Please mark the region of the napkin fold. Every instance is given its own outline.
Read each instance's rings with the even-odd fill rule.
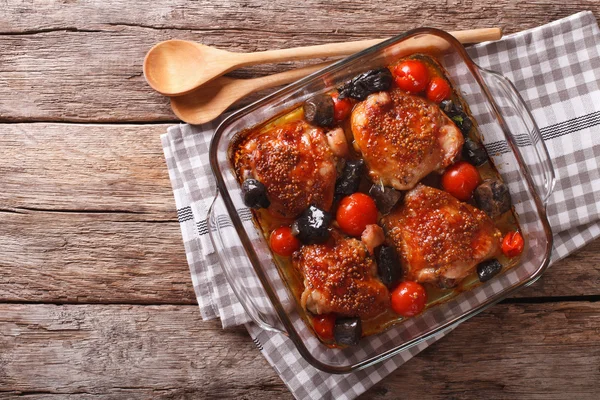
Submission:
[[[582,12],[540,27],[506,36],[499,41],[480,44],[469,48],[468,52],[479,66],[501,73],[513,82],[533,114],[549,152],[556,174],[556,187],[546,209],[554,234],[553,263],[600,236],[600,31],[592,12]],[[181,125],[170,127],[161,139],[175,198],[186,254],[202,319],[220,318],[224,328],[244,324],[257,347],[277,372],[297,399],[354,399],[443,335],[438,335],[384,362],[357,372],[343,375],[333,375],[315,369],[302,358],[291,341],[282,334],[264,331],[252,323],[227,282],[209,237],[207,215],[216,192],[215,180],[210,169],[208,151],[212,134],[222,119],[200,126]]]

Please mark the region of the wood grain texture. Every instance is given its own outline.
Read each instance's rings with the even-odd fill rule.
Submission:
[[[178,222],[156,221],[134,214],[112,213],[87,213],[41,212],[24,210],[17,213],[0,213],[0,302],[100,303],[185,304],[196,304]],[[537,283],[515,294],[517,298],[594,296],[600,296],[600,240],[597,240],[568,258],[551,267]]]
[[[168,125],[115,125],[109,126],[82,124],[0,124],[0,146],[3,155],[0,159],[0,208],[17,211],[22,208],[62,211],[108,211],[140,214],[140,218],[148,218],[156,220],[175,220],[176,216],[173,196],[159,135],[166,132]]]
[[[600,14],[600,4],[595,0],[580,0],[576,2],[493,0],[476,1],[468,0],[425,2],[415,0],[378,2],[372,5],[361,0],[352,0],[341,3],[312,0],[299,2],[254,0],[224,3],[216,0],[193,2],[182,0],[159,2],[148,0],[133,2],[124,0],[73,2],[37,0],[3,3],[0,31],[0,121],[171,121],[176,119],[170,110],[167,100],[150,89],[141,75],[141,66],[144,54],[156,42],[173,38],[195,40],[231,51],[252,51],[390,36],[418,26],[433,26],[449,30],[499,26],[509,33],[537,26],[588,9]],[[249,77],[290,68],[292,63],[248,68],[233,75],[242,77]],[[256,94],[242,103],[259,98]]]
[[[164,132],[168,125],[103,125],[39,123],[35,124],[0,124],[0,147],[5,155],[0,161],[0,246],[0,301],[40,302],[101,303],[191,304],[195,301],[176,215],[175,206],[158,135]],[[551,268],[543,278],[533,286],[518,293],[518,297],[585,296],[600,295],[600,240]]]
[[[131,124],[175,120],[166,99],[150,90],[140,73],[143,56],[155,42],[173,38],[195,40],[231,51],[254,51],[389,36],[420,25],[452,29],[500,26],[508,33],[537,26],[586,9],[600,16],[600,3],[595,0],[560,2],[556,0],[452,0],[444,2],[347,0],[343,2],[264,0],[222,1],[24,0],[0,2],[0,123],[0,146],[0,400],[21,397],[32,399],[195,399],[199,398],[292,399],[290,393],[241,328],[223,331],[217,321],[201,322],[195,300],[159,138],[169,124]],[[595,399],[600,391],[600,304],[585,301],[600,297],[600,239],[549,269],[538,283],[518,293],[515,304],[501,304],[472,319],[367,392],[361,399],[507,399]],[[246,78],[285,70],[306,63],[283,63],[242,69],[231,75]],[[36,121],[74,121],[78,124],[30,123]],[[256,99],[265,92],[245,98],[240,105]],[[79,122],[104,122],[129,124],[96,125]]]
[[[196,303],[178,222],[163,223],[145,220],[134,214],[38,212],[27,211],[22,213],[1,213],[0,236],[0,301],[66,303],[133,303],[156,304],[192,304]]]
[[[241,393],[249,399],[260,398],[276,399],[288,391],[256,348],[243,327],[217,334],[220,330],[218,322],[202,322],[196,306],[90,306],[0,305],[0,378],[0,395],[13,396],[27,393],[60,395],[68,393],[98,395],[121,398],[235,398]]]
[[[219,328],[216,322],[201,322],[195,306],[70,306],[0,304],[0,382],[0,396],[10,397],[28,393],[47,399],[62,398],[63,394],[99,395],[111,398],[200,398],[291,399],[291,395],[266,362],[242,328],[215,333]],[[555,304],[499,305],[465,323],[445,339],[435,344],[365,394],[362,399],[445,399],[450,398],[473,399],[563,399],[566,387],[573,399],[593,399],[600,389],[600,335],[600,303],[578,303]]]

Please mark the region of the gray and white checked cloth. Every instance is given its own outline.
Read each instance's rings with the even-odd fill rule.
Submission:
[[[592,12],[582,12],[552,23],[505,37],[500,41],[480,44],[469,48],[468,52],[479,66],[501,73],[512,81],[529,107],[538,125],[552,160],[557,178],[555,189],[546,209],[554,234],[553,262],[565,257],[600,235],[600,31]],[[244,324],[256,345],[297,399],[354,399],[439,338],[442,334],[409,349],[384,362],[357,372],[343,375],[333,375],[315,369],[302,358],[291,341],[282,334],[264,331],[251,322],[227,282],[209,237],[207,215],[216,192],[216,184],[210,168],[208,150],[212,134],[220,121],[200,126],[180,125],[171,127],[161,138],[175,198],[185,249],[202,319],[220,318],[224,328]]]

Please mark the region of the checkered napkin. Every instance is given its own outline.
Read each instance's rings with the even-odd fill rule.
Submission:
[[[600,32],[592,12],[582,12],[550,24],[508,36],[497,42],[486,43],[471,47],[469,53],[476,63],[482,67],[499,72],[511,80],[526,102],[539,126],[554,166],[557,179],[554,193],[547,207],[548,217],[554,233],[553,263],[600,236]],[[251,322],[227,282],[208,235],[207,213],[216,193],[215,181],[209,166],[208,149],[212,134],[218,122],[199,126],[181,125],[171,127],[161,138],[175,197],[187,257],[202,319],[220,318],[224,328],[241,324],[245,325],[256,345],[277,372],[296,398],[329,399],[351,399],[358,396],[443,335],[442,333],[379,364],[351,374],[333,375],[317,370],[304,361],[290,340],[282,334],[264,331]]]

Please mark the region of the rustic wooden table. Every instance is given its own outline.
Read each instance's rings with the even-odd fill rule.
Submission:
[[[2,2],[0,51],[0,398],[86,399],[98,396],[114,399],[161,398],[227,398],[270,399],[291,398],[288,390],[256,349],[243,328],[222,331],[218,321],[202,322],[196,305],[159,137],[175,120],[166,99],[148,89],[140,70],[144,54],[155,42],[172,38],[190,39],[234,51],[252,51],[387,36],[422,25],[451,29],[499,26],[509,33],[536,26],[589,8],[600,17],[600,4],[595,0],[534,0],[436,1],[428,5],[416,0],[398,2],[355,0],[336,5],[324,0],[295,1],[263,0],[191,2],[182,0],[98,1],[25,0]],[[600,388],[600,302],[600,240],[553,266],[538,283],[467,322],[367,392],[363,399],[422,398],[597,398]],[[298,63],[246,68],[234,76],[247,77],[284,70]]]

